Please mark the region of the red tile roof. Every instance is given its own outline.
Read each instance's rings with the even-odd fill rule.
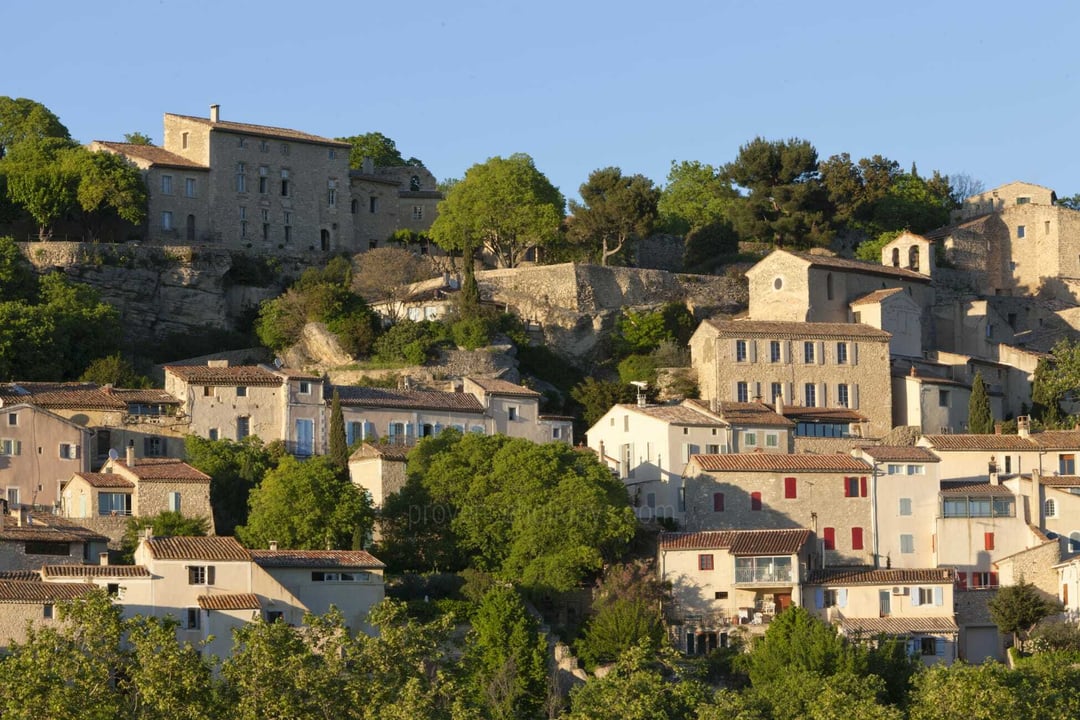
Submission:
[[[364,442],[350,456],[350,460],[380,457],[384,459],[396,461],[405,462],[408,454],[415,446],[391,444],[372,443]]]
[[[847,339],[861,341],[889,342],[891,334],[862,323],[830,323],[814,322],[735,320],[711,319],[704,321],[722,336],[732,337],[796,338],[803,339]]]
[[[628,403],[617,406],[628,411],[648,416],[672,424],[691,426],[716,427],[727,427],[728,423],[703,410],[697,408],[686,402],[675,405],[647,405],[643,406]]]
[[[29,581],[40,582],[42,579],[40,572],[35,570],[5,570],[0,572],[0,580],[6,580]]]
[[[128,466],[124,460],[119,459],[114,462],[120,467],[136,475],[141,482],[167,481],[171,482],[208,483],[212,480],[209,476],[177,458],[138,458],[133,466]]]
[[[422,410],[444,410],[482,414],[484,409],[475,396],[468,393],[409,390],[397,390],[381,388],[346,386],[334,386],[331,391],[335,390],[339,393],[340,401],[343,407],[369,407]]]
[[[953,584],[956,579],[955,569],[947,568],[908,569],[891,569],[864,567],[835,567],[812,570],[806,579],[807,584],[852,585],[893,585],[916,584]]]
[[[476,384],[487,393],[507,396],[526,397],[532,398],[541,396],[538,392],[522,386],[500,379],[488,378],[468,377],[467,379]]]
[[[169,404],[179,404],[180,400],[163,390],[157,389],[124,389],[115,388],[104,390],[106,393],[118,398],[127,403],[138,403],[150,405]]]
[[[1080,449],[1080,431],[1074,430],[1048,430],[1032,434],[1030,437],[1039,445],[1046,449],[1059,450],[1073,450]]]
[[[151,577],[147,568],[140,565],[102,565],[46,565],[42,567],[41,575],[44,579],[55,578],[147,578]]]
[[[806,543],[810,534],[809,529],[798,529],[768,530],[739,530],[674,533],[661,533],[659,540],[660,550],[684,550],[727,549],[731,555],[788,555],[797,553]]]
[[[95,383],[73,382],[69,383],[23,382],[0,384],[0,401],[4,406],[25,403],[48,409],[111,410],[125,411],[127,407],[124,401],[107,393]]]
[[[82,479],[93,488],[115,488],[134,489],[135,484],[115,473],[101,473],[84,472],[80,473],[75,473],[74,476]]]
[[[799,421],[817,421],[856,423],[869,421],[866,416],[854,410],[847,408],[810,407],[791,405],[784,405],[783,410],[784,416]]]
[[[82,542],[107,543],[109,539],[103,535],[54,515],[39,515],[31,513],[32,525],[18,526],[16,517],[4,516],[0,528],[0,540],[13,541],[72,542]]]
[[[812,266],[864,274],[884,276],[911,281],[926,283],[931,282],[929,277],[910,270],[888,266],[881,264],[831,256],[806,253],[791,252],[791,254],[809,262]]]
[[[1050,487],[1075,487],[1080,486],[1080,476],[1045,476],[1039,475],[1040,484]]]
[[[376,569],[385,567],[384,563],[365,551],[345,551],[251,550],[252,559],[262,567],[291,568],[353,568]]]
[[[703,470],[711,472],[755,472],[762,471],[789,472],[842,472],[867,473],[873,468],[864,461],[843,453],[825,454],[816,454],[738,453],[740,454],[695,455],[691,458]]]
[[[153,165],[171,167],[209,170],[209,167],[200,164],[157,146],[105,141],[95,141],[100,145],[116,153],[127,156],[144,160]]]
[[[873,304],[878,303],[894,295],[903,293],[905,291],[901,288],[893,288],[887,289],[877,290],[860,297],[851,302],[850,305],[854,305]]]
[[[944,496],[989,496],[1012,497],[1013,493],[1006,487],[1002,485],[995,485],[988,483],[956,482],[941,482],[940,494]]]
[[[172,374],[192,385],[209,386],[280,386],[284,383],[284,378],[259,366],[218,366],[196,365],[167,365],[164,369],[167,374]]]
[[[344,148],[351,148],[350,144],[340,141],[295,130],[270,126],[224,121],[215,122],[207,118],[166,113],[167,116],[176,117],[208,126],[213,130],[219,130],[250,135],[327,145]]]
[[[232,537],[207,536],[205,537],[154,537],[147,541],[148,549],[153,557],[160,560],[194,560],[217,561],[249,561],[252,555]]]
[[[37,581],[0,580],[0,603],[26,603],[43,604],[76,599],[93,591],[96,586],[86,583],[48,583]]]
[[[947,434],[943,435],[923,435],[934,450],[950,451],[955,450],[1039,450],[1038,445],[1031,440],[1016,435],[994,434]]]
[[[862,452],[879,462],[940,462],[939,458],[927,448],[919,446],[899,446],[878,445],[859,447]]]
[[[937,633],[941,634],[958,633],[957,623],[952,617],[944,616],[935,617],[899,617],[845,618],[840,622],[845,633],[852,634],[876,635],[880,634],[891,635],[908,635],[916,633]]]
[[[783,416],[778,414],[770,407],[762,403],[743,403],[728,401],[720,401],[720,412],[725,419],[733,425],[744,426],[783,427],[793,427],[795,423]]]
[[[206,610],[226,611],[247,610],[260,610],[261,606],[258,595],[251,593],[244,593],[240,594],[202,595],[197,597],[197,602],[200,608]]]

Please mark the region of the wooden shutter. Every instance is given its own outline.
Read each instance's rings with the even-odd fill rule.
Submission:
[[[823,530],[824,550],[831,550],[835,549],[835,528],[831,527],[825,527]]]
[[[720,492],[713,493],[713,508],[714,512],[724,512],[724,493]]]
[[[793,499],[797,498],[797,479],[794,477],[787,477],[784,479],[785,487],[785,499]]]
[[[215,566],[211,565],[206,568],[206,579],[208,585],[215,585]]]
[[[868,494],[868,480],[866,476],[862,476],[860,479],[860,496],[865,498]]]
[[[984,535],[984,549],[988,551],[994,550],[995,543],[994,532],[985,532]]]
[[[751,492],[751,511],[760,511],[762,508],[762,498],[760,492]]]
[[[855,550],[863,550],[863,528],[859,527],[851,527],[852,549]]]
[[[957,583],[958,587],[962,590],[967,590],[967,572],[957,572]]]

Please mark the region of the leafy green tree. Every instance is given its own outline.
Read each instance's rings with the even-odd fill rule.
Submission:
[[[472,629],[467,643],[465,661],[469,670],[469,683],[486,716],[498,720],[511,720],[539,717],[545,697],[548,676],[546,640],[539,634],[537,621],[527,611],[521,597],[512,587],[497,585],[484,596],[472,620]]]
[[[856,258],[870,263],[881,264],[881,252],[884,247],[902,233],[901,229],[882,233],[872,240],[865,240],[858,245],[855,251]]]
[[[976,434],[991,434],[994,430],[994,420],[990,406],[989,397],[985,383],[980,373],[976,372],[972,385],[969,403],[968,426],[969,432]]]
[[[687,271],[708,272],[712,270],[709,263],[727,255],[738,253],[738,236],[733,227],[725,218],[710,223],[692,228],[685,235],[684,242],[685,246],[683,264]]]
[[[901,174],[894,179],[884,196],[875,203],[870,222],[882,231],[901,229],[908,229],[916,233],[923,233],[948,223],[950,210],[953,206],[948,179],[935,172],[929,181],[912,174]]]
[[[652,232],[658,216],[657,205],[660,193],[651,180],[641,175],[624,176],[618,167],[608,167],[593,171],[579,190],[583,202],[570,201],[571,219],[569,234],[579,243],[599,250],[600,265],[606,265],[609,258],[623,251],[628,242],[646,237]]]
[[[401,490],[388,496],[380,509],[378,523],[380,537],[374,552],[393,572],[451,572],[467,567],[468,558],[459,548],[459,543],[451,525],[452,518],[451,509],[445,505],[435,503],[426,487],[417,477],[408,480]],[[445,429],[443,434],[455,431]]]
[[[440,321],[415,321],[405,320],[399,322],[387,330],[374,344],[374,356],[380,360],[392,362],[405,362],[417,365],[422,364],[434,355],[437,347],[452,340],[450,330]]]
[[[616,404],[633,402],[636,396],[634,388],[628,384],[597,379],[593,377],[589,377],[571,389],[571,397],[582,406],[585,423],[590,427],[594,424]]]
[[[92,152],[80,150],[76,160],[81,171],[76,193],[79,205],[88,218],[86,225],[93,232],[100,224],[100,218],[111,212],[127,222],[138,225],[145,221],[148,198],[146,186],[140,171],[127,159],[117,154],[106,152]],[[97,222],[91,220],[99,217]]]
[[[88,285],[68,281],[62,273],[54,272],[43,277],[40,282],[41,308],[54,328],[51,352],[58,354],[59,371],[50,379],[79,377],[92,360],[103,357],[115,352],[120,334],[119,314],[115,307],[101,301],[98,291]]]
[[[809,142],[798,138],[782,141],[769,141],[759,137],[741,147],[735,160],[724,167],[724,178],[746,191],[731,207],[730,220],[741,239],[770,243],[780,247],[802,248],[827,244],[833,232],[828,220],[829,206],[827,194],[819,179],[817,152]]]
[[[1059,197],[1057,200],[1057,205],[1073,210],[1080,210],[1080,192],[1071,196],[1065,197]]]
[[[350,151],[350,167],[354,169],[362,169],[364,158],[371,158],[376,167],[423,166],[422,162],[413,156],[405,160],[396,146],[395,141],[379,132],[370,132],[360,135],[337,138],[337,140],[349,143],[352,147]]]
[[[151,386],[150,379],[138,373],[131,364],[118,353],[114,353],[105,357],[96,359],[90,363],[80,377],[81,381],[93,382],[99,385],[111,385],[122,388],[147,388]]]
[[[249,494],[262,480],[265,474],[275,466],[284,451],[279,444],[264,445],[256,435],[249,436],[240,441],[206,439],[189,434],[185,439],[185,453],[188,463],[211,477],[210,495],[216,533],[220,535],[232,535],[237,525],[247,523]]]
[[[1033,414],[1049,426],[1054,426],[1061,421],[1061,403],[1080,388],[1080,343],[1074,343],[1065,338],[1055,344],[1049,358],[1040,359],[1035,372],[1032,392]]]
[[[186,517],[181,512],[163,511],[156,515],[148,517],[133,517],[128,520],[121,542],[121,550],[125,563],[130,564],[134,562],[134,553],[139,543],[139,539],[145,529],[150,528],[155,536],[205,536],[210,528],[207,518],[199,517]]]
[[[344,476],[348,477],[348,470],[349,450],[339,392],[335,388],[332,398],[329,434],[329,451],[328,456],[331,462]]]
[[[55,114],[42,104],[29,99],[0,96],[0,158],[4,158],[12,148],[22,143],[31,142],[47,138],[57,138],[70,141],[70,133]]]
[[[1012,686],[1010,671],[1000,664],[988,663],[977,665],[955,663],[947,667],[942,664],[936,664],[915,677],[909,712],[910,720],[952,720],[956,718],[970,718],[974,720],[997,720],[1008,717],[1023,717],[1023,701]]]
[[[848,152],[832,156],[819,164],[820,177],[834,211],[833,220],[835,224],[853,230],[862,230],[873,232],[868,226],[874,207],[888,192],[895,179],[901,172],[898,163],[879,155],[853,162]]]
[[[14,239],[9,236],[0,236],[0,302],[13,301],[20,301],[32,302],[36,301],[38,293],[38,282],[32,266],[20,250]]]
[[[277,540],[282,547],[293,549],[350,549],[356,534],[367,535],[372,528],[373,514],[370,498],[348,480],[341,477],[330,460],[324,456],[317,456],[301,462],[290,456],[285,456],[266,474],[261,483],[249,496],[249,513],[246,525],[236,527],[237,537],[249,547],[266,547],[271,540]]]
[[[26,142],[13,146],[4,159],[4,170],[9,198],[26,210],[39,226],[39,239],[45,241],[51,237],[52,225],[66,213],[76,207],[80,176],[78,148],[69,141],[52,138]]]
[[[130,648],[130,660],[117,687],[126,694],[133,711],[130,717],[142,720],[198,720],[224,716],[220,683],[213,675],[214,658],[205,656],[199,647],[179,643],[176,636],[178,621],[171,617],[165,618],[136,616],[124,623],[127,643]]]
[[[718,168],[695,161],[672,162],[666,184],[658,201],[658,210],[662,226],[668,233],[683,234],[715,224],[726,224],[731,207],[738,195]]]
[[[637,561],[632,563],[611,565],[607,567],[593,594],[593,615],[576,647],[580,656],[590,665],[617,660],[621,654],[647,639],[657,646],[663,645],[664,631],[660,610],[662,601],[668,597],[668,588],[658,580],[652,562]]]
[[[467,264],[477,248],[485,248],[502,267],[516,267],[530,249],[545,247],[556,238],[564,213],[565,201],[562,195],[536,167],[531,157],[520,152],[505,158],[496,156],[469,169],[462,180],[451,188],[439,206],[439,214],[429,231],[433,239],[443,250],[463,252]]]
[[[1020,649],[1030,633],[1041,620],[1061,611],[1061,604],[1046,597],[1031,583],[1027,582],[1021,577],[1017,584],[1000,588],[988,604],[991,619],[1002,633],[1012,633],[1015,642]]]
[[[148,134],[136,131],[134,132],[124,134],[124,142],[131,144],[148,146],[153,145],[152,139]]]

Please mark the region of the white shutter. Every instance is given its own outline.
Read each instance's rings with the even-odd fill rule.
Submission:
[[[788,364],[791,360],[790,351],[791,353],[791,345],[790,341],[782,340],[780,341],[781,349],[781,355],[783,363]]]
[[[846,607],[847,602],[848,592],[847,588],[842,588],[837,591],[837,605],[842,608]]]
[[[939,586],[933,589],[933,593],[934,603],[935,606],[943,606],[943,588]]]
[[[785,404],[792,405],[798,405],[801,404],[797,402],[794,394],[794,383],[788,382],[785,397]]]
[[[852,384],[849,389],[850,397],[850,407],[855,410],[859,409],[859,386],[856,384]]]
[[[757,340],[747,340],[748,348],[748,352],[749,362],[753,363],[757,363]]]
[[[816,346],[817,360],[818,364],[825,364],[825,344],[822,340],[816,343],[817,347]]]
[[[828,387],[826,383],[819,383],[818,388],[818,392],[817,405],[820,407],[828,407],[827,387]]]
[[[857,364],[858,360],[858,342],[851,342],[849,349],[849,363],[853,366]]]
[[[915,587],[911,589],[911,603],[913,607],[918,607],[920,604],[920,588]]]

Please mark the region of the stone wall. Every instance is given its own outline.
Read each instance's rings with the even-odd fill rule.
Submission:
[[[682,272],[684,265],[685,242],[681,236],[662,234],[657,234],[639,241],[636,246],[634,254],[636,267],[641,268],[664,270],[671,272]]]
[[[1047,596],[1054,599],[1058,598],[1058,587],[1059,579],[1058,572],[1053,566],[1061,560],[1060,544],[1056,541],[1049,541],[1038,546],[1011,556],[995,563],[1000,571],[1000,584],[1004,586],[1017,584],[1022,580],[1033,584]]]

